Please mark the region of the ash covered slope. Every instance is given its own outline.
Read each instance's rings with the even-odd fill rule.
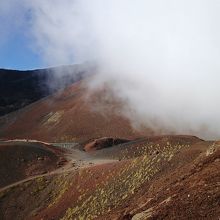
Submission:
[[[113,99],[111,101],[103,99],[105,90],[100,90],[95,92],[89,96],[87,90],[84,86],[84,80],[73,84],[64,90],[60,91],[53,95],[47,97],[28,106],[17,112],[12,113],[0,118],[0,138],[5,139],[22,138],[26,138],[46,141],[51,142],[61,141],[66,142],[70,141],[83,142],[92,139],[103,137],[118,137],[127,139],[139,137],[148,134],[148,135],[153,133],[147,129],[140,133],[133,130],[128,120],[119,115],[120,107],[120,103],[119,103]]]
[[[77,81],[83,77],[86,71],[86,65],[70,65],[72,66],[67,66],[51,68],[35,70],[21,71],[14,70],[0,69],[0,116],[4,115],[13,111],[17,110],[54,92],[60,89],[64,88],[72,83]],[[49,80],[52,85],[50,88],[48,87],[49,83]],[[63,77],[58,77],[61,75]]]

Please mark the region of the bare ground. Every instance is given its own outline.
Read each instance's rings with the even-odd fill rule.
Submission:
[[[46,173],[24,178],[16,182],[9,184],[0,190],[0,219],[97,219],[219,219],[220,213],[220,146],[218,142],[206,141],[201,140],[195,137],[187,136],[159,136],[145,138],[127,143],[88,153],[75,148],[62,151],[62,156],[68,161],[62,165]]]

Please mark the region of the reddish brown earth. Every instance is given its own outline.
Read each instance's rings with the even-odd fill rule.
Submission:
[[[94,151],[109,147],[113,147],[112,146],[121,144],[129,142],[129,140],[116,138],[103,137],[103,138],[96,139],[88,143],[84,146],[84,150],[88,152],[90,151]]]
[[[33,176],[50,172],[58,168],[59,163],[64,162],[63,155],[63,150],[50,147],[51,146],[38,142],[24,142],[15,141],[11,142],[0,142],[0,187],[6,186],[23,179]]]
[[[73,150],[71,155],[75,158],[75,162],[80,161],[81,165],[76,168],[64,168],[62,172],[48,174],[28,180],[8,188],[4,190],[0,190],[0,219],[42,219],[46,220],[53,219],[131,219],[135,220],[139,219],[214,219],[218,220],[220,215],[220,146],[218,142],[208,141],[204,141],[195,137],[187,136],[159,136],[144,138],[119,145],[110,147],[96,151],[86,152],[78,150]]]
[[[97,138],[106,137],[122,138],[129,139],[151,134],[153,133],[148,129],[143,129],[142,132],[134,131],[128,120],[120,115],[120,104],[114,100],[109,101],[104,98],[105,90],[100,90],[93,93],[93,95],[89,96],[87,90],[82,86],[83,82],[78,82],[69,87],[65,90],[48,97],[28,106],[23,109],[0,118],[0,139],[26,138],[52,142],[60,141],[65,142],[73,141],[82,142]],[[97,110],[101,108],[103,110]]]
[[[118,219],[124,220],[161,219],[213,219],[220,220],[220,141],[205,141],[193,136],[150,136],[154,133],[145,127],[140,131],[134,131],[128,120],[120,115],[121,106],[120,102],[110,98],[105,99],[106,89],[102,89],[89,96],[81,81],[62,91],[32,104],[23,109],[0,118],[0,138],[5,140],[17,138],[28,139],[28,141],[0,141],[0,219],[7,220],[48,220],[97,219],[101,220]],[[30,141],[31,139],[53,142],[62,142],[59,148],[43,142]],[[76,142],[80,144],[70,143],[64,142]]]

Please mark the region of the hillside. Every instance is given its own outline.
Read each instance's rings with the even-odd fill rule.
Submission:
[[[130,139],[152,134],[152,131],[145,129],[140,132],[134,130],[129,121],[120,114],[120,103],[112,99],[111,101],[102,99],[106,90],[98,90],[88,96],[88,92],[84,84],[83,80],[73,84],[67,88],[32,104],[19,111],[10,114],[0,118],[0,138],[4,139],[23,138],[40,140],[50,142],[67,142],[71,141],[78,142],[82,142],[103,137],[116,137]]]
[[[57,168],[57,164],[58,165],[60,161],[64,161],[62,156],[63,154],[63,150],[54,148],[56,147],[50,148],[49,146],[39,142],[30,142],[14,141],[12,142],[0,142],[0,177],[1,175],[0,183],[0,187],[6,186],[23,179],[40,174],[49,172]]]
[[[220,215],[220,190],[219,186],[220,178],[219,172],[220,160],[220,146],[218,142],[204,141],[195,137],[187,136],[159,136],[145,138],[100,150],[89,153],[84,152],[74,147],[69,150],[68,156],[69,166],[64,166],[62,170],[56,173],[50,173],[30,179],[28,179],[0,190],[0,218],[6,220],[14,219],[18,220],[23,219],[42,219],[46,220],[53,219],[55,220],[60,219],[66,220],[70,219],[130,219],[134,220],[151,219],[218,219]]]
[[[111,219],[120,220],[151,220],[164,219],[168,220],[203,219],[212,219],[219,220],[220,212],[220,142],[202,140],[194,136],[180,135],[164,135],[156,134],[148,128],[134,129],[128,120],[121,114],[122,102],[114,97],[105,87],[90,91],[87,87],[88,83],[92,76],[83,79],[65,86],[66,87],[30,104],[19,110],[0,117],[0,219],[7,220],[37,220],[41,219],[46,220],[81,220],[88,219],[107,220]]]
[[[76,65],[59,67],[43,69],[35,70],[23,71],[0,69],[0,116],[22,108],[25,106],[34,102],[53,93],[58,90],[64,88],[68,85],[79,80],[84,77],[87,73],[86,64],[82,65]]]

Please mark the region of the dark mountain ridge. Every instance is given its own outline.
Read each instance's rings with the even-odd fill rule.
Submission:
[[[19,109],[53,93],[83,78],[87,74],[91,73],[92,68],[85,64],[80,65],[76,63],[75,65],[63,66],[44,69],[40,69],[23,71],[3,69],[0,69],[0,116],[7,114],[11,112]]]

